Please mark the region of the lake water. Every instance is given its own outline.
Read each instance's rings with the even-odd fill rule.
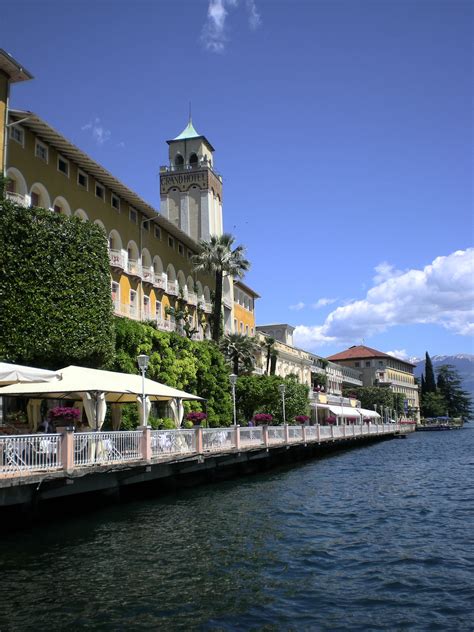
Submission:
[[[417,433],[405,440],[393,440],[340,453],[283,470],[181,492],[176,495],[108,507],[83,516],[58,520],[4,536],[0,542],[0,632],[31,630],[319,630],[338,631],[407,630],[474,631],[474,428],[460,431]]]

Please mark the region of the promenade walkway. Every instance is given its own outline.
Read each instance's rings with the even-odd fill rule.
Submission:
[[[41,476],[73,476],[121,465],[129,467],[170,462],[199,456],[205,459],[212,456],[238,453],[255,450],[270,450],[297,445],[321,444],[352,441],[381,436],[391,436],[412,431],[414,427],[391,423],[387,424],[344,425],[338,426],[280,426],[205,428],[166,430],[154,430],[144,428],[133,431],[101,432],[83,432],[77,433],[68,430],[57,434],[38,434],[0,437],[0,487],[27,484]]]

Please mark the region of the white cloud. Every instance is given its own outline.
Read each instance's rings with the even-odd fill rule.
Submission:
[[[201,36],[201,40],[205,48],[211,52],[220,53],[224,51],[228,41],[226,24],[228,13],[228,8],[234,8],[239,4],[239,0],[209,0],[207,15],[207,19],[202,30]],[[248,14],[248,19],[249,27],[254,31],[261,23],[261,17],[256,6],[255,0],[246,0],[245,4]]]
[[[96,117],[94,120],[88,123],[80,128],[84,131],[91,130],[93,138],[99,146],[102,146],[105,142],[109,140],[111,136],[111,132],[102,125],[100,118]]]
[[[300,301],[296,304],[288,306],[290,310],[300,311],[301,310],[305,307],[305,303]]]
[[[404,349],[398,349],[390,351],[386,351],[387,354],[403,360],[409,360],[409,356],[406,350]]]
[[[463,251],[456,251],[447,256],[440,256],[421,270],[413,269],[402,272],[396,271],[388,264],[376,268],[376,278],[382,279],[367,292],[366,297],[337,308],[329,314],[322,325],[296,327],[294,337],[300,347],[305,345],[313,347],[332,343],[339,344],[353,344],[397,325],[430,324],[437,324],[456,334],[467,335],[474,333],[473,313],[474,297],[474,248]]]
[[[393,265],[386,262],[382,262],[375,267],[376,273],[373,278],[374,283],[378,284],[389,279],[402,274],[403,272],[395,269]]]
[[[312,304],[313,309],[318,309],[322,307],[330,305],[336,302],[338,300],[335,298],[321,298],[316,301],[316,302]]]

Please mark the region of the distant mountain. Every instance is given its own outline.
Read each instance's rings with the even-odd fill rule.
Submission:
[[[435,355],[430,357],[436,374],[436,368],[442,365],[447,364],[454,366],[462,380],[462,386],[471,396],[474,402],[474,354],[460,353],[462,354],[450,355]],[[424,370],[424,359],[420,360],[412,360],[416,365],[414,372],[416,377],[420,377]]]

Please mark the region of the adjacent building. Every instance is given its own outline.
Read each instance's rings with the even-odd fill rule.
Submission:
[[[403,395],[405,402],[405,409],[419,418],[419,395],[418,386],[415,381],[413,364],[372,348],[362,345],[358,345],[349,348],[328,358],[329,360],[342,366],[357,370],[361,374],[363,386],[377,386],[390,388],[392,392]]]

